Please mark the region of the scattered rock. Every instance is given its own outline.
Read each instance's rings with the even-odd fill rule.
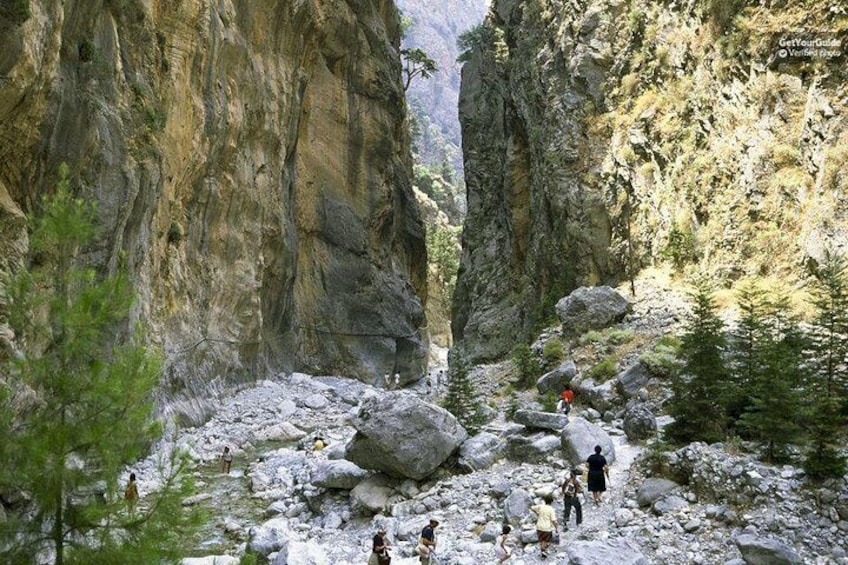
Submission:
[[[573,360],[567,360],[551,371],[543,375],[537,380],[536,385],[537,389],[540,394],[554,393],[558,395],[564,390],[565,386],[571,383],[575,376],[577,371],[576,365]]]
[[[735,540],[736,544],[739,549],[743,559],[747,565],[797,565],[803,562],[797,554],[792,548],[781,542],[767,538],[746,534],[736,536]]]
[[[312,473],[312,484],[322,488],[345,489],[350,490],[359,484],[369,473],[352,462],[344,460],[329,460],[327,461],[319,461],[315,463]]]
[[[565,426],[568,422],[568,416],[562,414],[529,410],[519,410],[515,412],[513,419],[516,422],[531,429],[551,430],[559,433]]]
[[[459,464],[464,467],[472,471],[484,469],[490,467],[498,458],[502,456],[506,448],[506,442],[497,436],[488,432],[482,432],[468,439],[460,446],[460,452]]]
[[[563,332],[570,335],[584,332],[591,329],[600,329],[622,320],[630,310],[631,306],[629,302],[614,289],[608,286],[598,287],[581,287],[575,290],[568,296],[559,300],[556,305],[556,310],[563,327]]]
[[[623,424],[624,430],[629,440],[634,441],[644,440],[656,434],[657,428],[657,424],[656,419],[651,411],[645,404],[638,403],[629,407],[625,412]]]

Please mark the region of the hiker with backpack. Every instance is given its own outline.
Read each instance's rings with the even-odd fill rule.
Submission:
[[[571,388],[570,384],[567,384],[564,389],[557,404],[557,412],[563,413],[567,415],[570,413],[571,409],[574,399],[574,393]]]
[[[419,560],[422,565],[430,565],[435,562],[435,553],[436,543],[434,530],[439,524],[438,520],[431,518],[426,526],[422,530],[417,548],[419,556]]]
[[[579,469],[575,468],[570,471],[570,475],[563,483],[562,488],[564,507],[564,515],[563,530],[567,530],[572,507],[575,509],[576,519],[576,525],[579,526],[582,522],[582,507],[579,496],[584,492],[582,486],[579,481],[578,476],[583,472]]]
[[[389,565],[391,561],[391,558],[388,551],[390,546],[386,540],[386,530],[382,528],[375,533],[372,542],[372,552],[369,558],[367,565]]]

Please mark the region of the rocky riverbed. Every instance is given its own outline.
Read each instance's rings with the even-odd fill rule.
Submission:
[[[593,383],[570,359],[540,381],[540,386],[563,376],[574,378],[579,400],[569,419],[542,411],[533,393],[502,394],[510,375],[507,363],[477,367],[472,373],[487,402],[488,422],[481,433],[469,438],[441,429],[453,426],[448,416],[435,406],[445,393],[445,386],[429,387],[423,382],[392,392],[347,378],[287,373],[219,398],[213,417],[201,426],[173,430],[171,444],[163,441],[159,453],[175,442],[193,458],[199,494],[185,503],[203,505],[211,516],[184,565],[231,565],[249,551],[276,565],[363,565],[368,558],[371,537],[378,526],[387,529],[396,565],[417,563],[412,551],[420,531],[430,517],[437,517],[440,564],[473,565],[495,562],[494,541],[503,523],[513,524],[513,564],[607,564],[848,564],[848,488],[842,479],[812,488],[796,466],[766,466],[733,445],[694,444],[671,451],[656,442],[654,431],[668,421],[661,414],[662,384],[634,369],[641,356],[634,350],[611,382]],[[546,494],[554,494],[557,515],[563,517],[559,486],[569,469],[582,462],[598,443],[611,462],[610,486],[601,505],[583,504],[583,523],[577,526],[574,517],[547,561],[540,559],[529,506]],[[645,287],[633,311],[616,329],[661,335],[679,323],[682,302]],[[425,468],[433,462],[415,452],[430,453],[419,438],[457,444],[458,449],[431,473]],[[156,487],[156,453],[136,467],[142,496]],[[220,455],[226,445],[235,454],[231,473],[221,473]],[[411,461],[386,461],[412,443]],[[309,448],[318,435],[329,445],[318,453]],[[573,350],[578,367],[595,353]],[[370,444],[354,437],[358,433],[372,436]]]
[[[511,562],[528,565],[542,562],[534,538],[530,503],[546,493],[555,493],[569,466],[557,448],[541,462],[525,463],[499,458],[488,468],[462,474],[442,469],[424,481],[402,480],[369,473],[352,464],[328,479],[326,465],[344,462],[344,447],[356,432],[349,423],[362,400],[389,394],[425,395],[425,390],[390,393],[351,380],[295,374],[260,383],[229,398],[211,420],[202,426],[181,431],[178,441],[196,460],[200,494],[189,503],[206,505],[212,516],[190,564],[234,563],[249,548],[269,557],[275,565],[321,564],[344,565],[363,564],[367,560],[370,538],[377,526],[385,526],[394,549],[395,563],[411,563],[413,545],[428,517],[437,516],[441,562],[462,565],[494,562],[494,538],[505,520],[513,524],[515,551]],[[848,498],[845,487],[812,491],[802,488],[801,471],[791,467],[771,468],[744,457],[731,457],[719,446],[695,445],[663,456],[669,466],[691,476],[690,485],[656,484],[634,462],[644,449],[628,442],[620,421],[597,423],[609,436],[615,455],[608,494],[601,506],[583,503],[584,522],[577,528],[573,518],[549,562],[581,564],[618,562],[631,563],[847,563],[844,539],[848,524],[840,515]],[[139,464],[141,492],[155,487],[154,458]],[[223,446],[230,446],[236,456],[229,476],[220,472],[219,459]],[[515,425],[499,417],[487,427],[488,433],[504,438]],[[327,439],[329,446],[319,454],[305,448],[317,434]],[[745,553],[767,556],[767,560],[743,559]],[[585,417],[575,414],[569,427]],[[561,500],[554,503],[561,517]]]

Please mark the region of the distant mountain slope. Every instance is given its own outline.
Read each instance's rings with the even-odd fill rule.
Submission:
[[[407,94],[411,109],[418,116],[422,137],[418,144],[419,160],[427,166],[440,167],[445,158],[457,173],[462,173],[461,139],[457,109],[460,84],[460,64],[456,62],[459,53],[456,43],[460,34],[482,22],[489,0],[398,0],[397,4],[403,14],[413,20],[403,41],[404,47],[421,47],[438,64],[439,70],[430,80],[414,80]]]

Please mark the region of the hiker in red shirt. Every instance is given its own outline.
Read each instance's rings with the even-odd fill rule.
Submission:
[[[570,385],[566,385],[565,388],[561,394],[560,400],[558,403],[558,411],[566,414],[570,413],[571,407],[573,403],[574,399],[574,393],[571,389]]]

